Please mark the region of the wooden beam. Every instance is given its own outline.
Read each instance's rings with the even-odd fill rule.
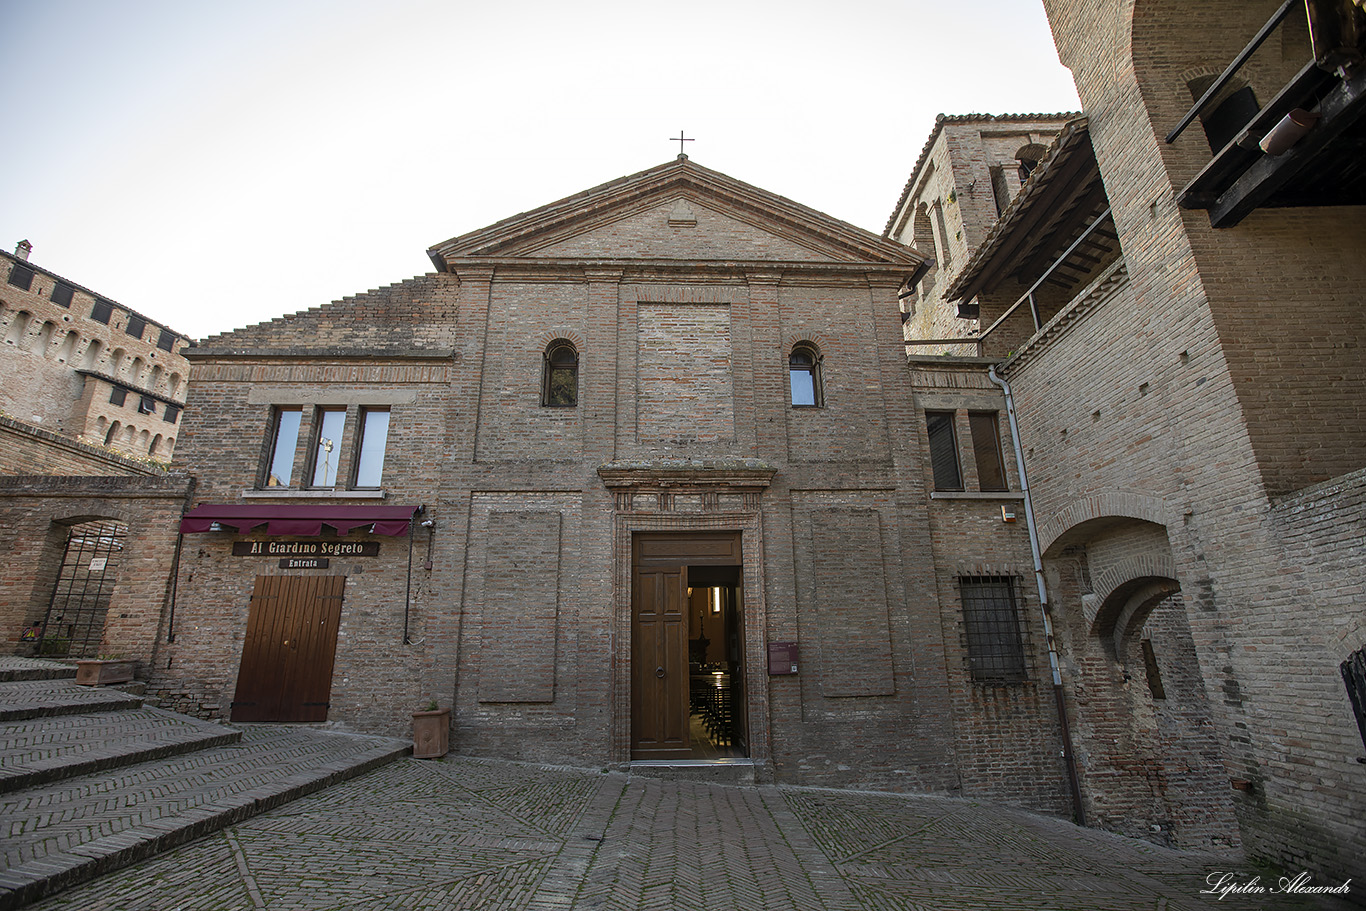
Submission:
[[[1280,156],[1265,155],[1248,168],[1209,210],[1211,225],[1216,228],[1232,227],[1256,209],[1266,204],[1267,200],[1312,162],[1325,148],[1355,123],[1366,111],[1366,68],[1361,68],[1349,79],[1338,84],[1319,104],[1320,122],[1287,152]]]

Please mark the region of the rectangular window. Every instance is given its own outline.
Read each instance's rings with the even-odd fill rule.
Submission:
[[[136,338],[141,339],[146,329],[146,320],[139,316],[130,313],[125,330],[127,334]]]
[[[125,404],[128,391],[126,388],[116,386],[112,388],[109,403],[121,406]]]
[[[149,396],[143,395],[139,404],[139,412],[143,414],[155,414],[155,399]]]
[[[157,347],[168,352],[173,350],[176,335],[168,329],[163,328],[160,333],[158,338]]]
[[[935,489],[945,491],[958,491],[963,489],[954,428],[954,412],[932,412],[926,412],[926,417],[930,447],[930,455],[933,472]]]
[[[170,423],[176,423],[181,409],[179,406],[167,404],[164,410],[163,421]]]
[[[12,268],[8,279],[8,283],[13,286],[25,290],[30,290],[35,273],[33,268],[22,263],[15,262]]]
[[[1013,580],[1008,577],[961,577],[960,582],[965,629],[972,679],[981,682],[1010,683],[1021,682],[1026,679],[1024,652],[1013,588]]]
[[[291,486],[295,458],[302,417],[302,408],[275,408],[270,449],[270,458],[265,481],[266,487],[287,487]]]
[[[380,486],[390,421],[390,413],[388,409],[363,409],[361,415],[360,442],[359,440],[354,486],[360,488],[376,488]]]
[[[314,458],[311,486],[322,488],[335,487],[337,477],[346,413],[345,409],[326,408],[317,410],[315,421]]]
[[[969,424],[978,476],[980,491],[1007,491],[1008,487],[999,434],[998,414],[994,412],[969,412]]]
[[[65,308],[69,307],[72,301],[74,293],[74,286],[62,281],[57,281],[54,286],[50,296],[51,301]]]
[[[113,307],[111,303],[102,299],[96,299],[92,307],[90,318],[97,322],[108,324],[112,315]]]

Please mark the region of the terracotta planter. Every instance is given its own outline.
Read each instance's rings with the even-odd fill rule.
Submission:
[[[445,756],[449,749],[450,709],[417,712],[413,713],[413,757],[418,758],[439,758]]]
[[[77,661],[77,674],[74,682],[81,685],[107,685],[130,682],[134,677],[137,661],[125,659],[89,659]]]

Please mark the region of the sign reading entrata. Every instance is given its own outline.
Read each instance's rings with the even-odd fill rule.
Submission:
[[[329,558],[309,557],[292,557],[290,558],[281,558],[278,565],[282,569],[324,569],[329,568],[330,562]]]
[[[376,541],[310,541],[292,542],[272,541],[259,541],[233,542],[232,555],[237,556],[319,557],[378,556],[380,544]]]

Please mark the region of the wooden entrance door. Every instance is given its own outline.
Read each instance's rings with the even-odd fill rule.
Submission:
[[[736,533],[637,535],[633,545],[631,655],[632,759],[689,759],[689,625],[687,591],[689,565],[740,565],[740,538]]]
[[[632,664],[633,759],[663,759],[686,758],[690,755],[688,736],[688,617],[686,613],[686,571],[684,567],[663,568],[637,567],[634,574],[633,591]]]
[[[235,721],[313,722],[326,720],[345,579],[342,575],[315,576],[256,576],[231,718]]]

